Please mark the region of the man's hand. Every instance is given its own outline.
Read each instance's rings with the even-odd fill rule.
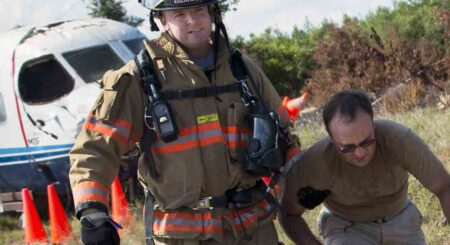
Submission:
[[[122,228],[120,225],[115,222],[108,216],[103,212],[98,211],[98,212],[91,213],[82,216],[80,220],[81,226],[81,237],[83,244],[88,245],[120,245],[120,240],[117,229]]]
[[[314,208],[323,202],[329,194],[330,192],[329,190],[325,190],[321,191],[320,190],[316,190],[308,186],[309,187],[306,187],[300,188],[297,194],[298,200],[300,204],[304,207],[308,209],[312,209]]]

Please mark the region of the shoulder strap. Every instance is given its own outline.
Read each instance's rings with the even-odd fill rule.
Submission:
[[[137,67],[138,73],[141,79],[141,86],[143,87],[145,95],[150,95],[151,91],[150,90],[150,85],[154,85],[158,90],[161,86],[160,82],[151,58],[147,50],[144,48],[134,57],[134,61],[135,61]]]
[[[144,48],[134,58],[140,78],[142,88],[144,92],[147,96],[151,97],[150,88],[150,83],[157,83],[156,74],[154,74],[154,69],[151,62],[152,62],[148,53]],[[151,176],[155,178],[160,177],[153,162],[153,156],[151,150],[151,146],[156,140],[157,136],[154,130],[150,130],[147,126],[144,126],[144,130],[139,143],[140,145],[141,151],[144,154],[140,157],[145,157],[144,161],[148,162]],[[144,110],[146,111],[143,117],[144,121],[147,120],[147,108]],[[144,123],[147,125],[147,122]]]
[[[159,93],[160,99],[165,100],[169,100],[189,98],[206,97],[216,97],[220,94],[234,92],[240,92],[242,89],[241,83],[236,82],[229,84],[225,85],[201,87],[199,88],[184,90],[173,90],[163,91]]]
[[[232,49],[230,53],[230,67],[234,77],[245,86],[247,86],[247,80],[250,80],[251,86],[252,87],[257,99],[256,103],[260,103],[262,107],[266,110],[268,110],[267,106],[265,104],[262,96],[258,89],[254,80],[245,63],[242,58],[242,54],[236,49]],[[243,95],[243,99],[246,100],[245,95]],[[253,98],[249,98],[250,100]]]
[[[185,98],[218,96],[218,94],[241,91],[241,83],[233,83],[228,85],[214,86],[203,87],[189,90],[170,90],[166,91],[158,92],[158,97],[163,100],[183,99]],[[142,49],[134,58],[137,67],[138,73],[141,78],[141,84],[143,88],[145,93],[148,95],[153,92],[149,85],[155,85],[157,91],[161,88],[161,83],[160,83],[154,66],[153,61],[150,56],[146,49]],[[158,66],[163,70],[164,66],[162,60],[156,60]]]

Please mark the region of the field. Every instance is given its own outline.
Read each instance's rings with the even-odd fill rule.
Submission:
[[[385,114],[378,117],[389,118],[395,120],[411,128],[430,145],[431,149],[435,152],[442,161],[448,170],[450,170],[450,109],[442,110],[434,108],[426,108],[395,115]],[[423,228],[429,245],[441,245],[450,244],[450,226],[446,223],[437,198],[427,190],[423,188],[418,181],[411,177],[410,182],[409,196],[422,212],[423,218]],[[17,215],[2,215],[0,217],[0,244],[24,244],[24,233],[19,227],[19,219]],[[326,134],[320,123],[299,124],[296,128],[304,149],[310,145],[316,140]],[[135,225],[127,230],[123,231],[122,238],[122,244],[144,244],[142,239],[144,235],[141,217],[141,208],[136,208],[134,213],[135,215]],[[319,208],[305,214],[305,218],[315,234],[317,234],[316,221],[318,214]],[[79,239],[79,225],[77,221],[72,220],[71,225],[75,234],[70,244],[80,244]],[[279,230],[280,238],[287,244],[293,244],[284,235],[280,228]],[[43,222],[49,235],[48,223]]]

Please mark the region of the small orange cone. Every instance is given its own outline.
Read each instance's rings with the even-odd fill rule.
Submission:
[[[114,221],[118,223],[123,227],[127,227],[130,223],[130,218],[131,218],[127,202],[120,183],[118,178],[116,177],[113,182],[111,188],[111,201],[112,217]]]
[[[307,100],[309,95],[306,91],[303,95],[297,98],[293,99],[289,99],[288,97],[284,97],[282,103],[283,107],[285,108],[289,115],[291,123],[292,122],[294,122],[299,114],[304,108],[306,104],[306,100]]]
[[[59,199],[54,186],[50,184],[47,186],[48,202],[49,214],[50,222],[51,240],[52,244],[59,244],[64,243],[68,241],[71,235],[72,231],[66,215],[64,210]]]
[[[23,214],[24,214],[25,242],[27,244],[36,243],[46,243],[48,242],[46,234],[43,226],[33,201],[32,201],[30,192],[27,188],[23,188],[22,190]]]

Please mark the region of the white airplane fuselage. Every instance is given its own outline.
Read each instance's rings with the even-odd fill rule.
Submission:
[[[141,41],[147,37],[135,28],[118,22],[104,19],[88,19],[61,22],[44,26],[22,27],[0,35],[0,118],[0,193],[9,192],[17,192],[24,188],[32,190],[34,194],[45,194],[47,184],[54,183],[59,193],[68,189],[69,152],[89,110],[96,98],[100,90],[98,82],[104,72],[110,69],[117,69],[130,60],[143,46]]]

